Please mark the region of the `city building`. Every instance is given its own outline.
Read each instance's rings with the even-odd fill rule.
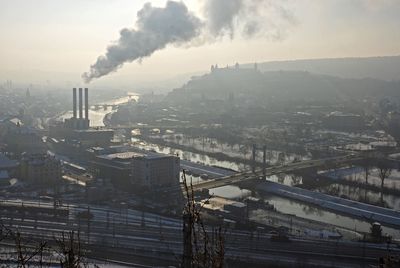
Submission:
[[[19,164],[16,160],[12,160],[8,158],[5,154],[1,153],[0,154],[0,186],[7,186],[9,185],[9,181],[12,177],[16,175],[17,168]]]
[[[144,155],[138,156],[133,159],[132,182],[135,185],[141,185],[146,187],[163,186],[171,186],[175,185],[179,183],[180,163],[179,157],[175,156],[160,154],[151,153]]]
[[[38,134],[36,130],[30,127],[24,126],[20,119],[16,118],[12,118],[6,122],[6,129],[3,136],[3,141],[6,145],[7,151],[15,153],[20,154],[24,152],[33,153],[42,152],[46,151],[46,147],[41,135]]]
[[[155,187],[162,187],[171,186],[179,184],[180,162],[179,157],[155,153],[141,153],[128,151],[126,152],[116,152],[108,154],[98,155],[93,158],[91,162],[92,170],[97,178],[105,179],[109,179],[115,186],[119,188],[135,190],[140,189],[151,189]]]
[[[61,178],[61,162],[54,157],[48,154],[24,154],[21,159],[20,164],[20,178],[25,181],[33,183],[42,184],[54,184],[58,182]]]

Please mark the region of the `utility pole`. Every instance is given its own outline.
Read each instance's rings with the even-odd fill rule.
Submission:
[[[87,210],[87,234],[88,244],[90,244],[90,227],[91,215],[90,208],[88,205]]]
[[[263,180],[266,180],[266,147],[264,144],[263,149],[263,164],[262,168],[263,170],[262,169],[263,175]]]
[[[265,181],[266,179],[266,145],[263,145],[262,149],[263,153],[262,173],[262,176]],[[256,167],[256,154],[257,148],[256,144],[253,144],[252,149],[252,172],[255,173]]]
[[[109,228],[109,211],[107,211],[107,218],[106,227],[108,231]]]
[[[256,151],[257,149],[256,144],[253,144],[252,149],[252,172],[255,173],[256,165]]]
[[[246,222],[248,225],[249,221],[249,211],[250,213],[249,209],[250,211],[249,205],[249,201],[250,200],[246,199]]]
[[[145,221],[144,210],[142,210],[141,221],[141,227],[144,228],[145,226]]]

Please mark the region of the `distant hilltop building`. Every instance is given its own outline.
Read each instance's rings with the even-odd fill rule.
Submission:
[[[252,70],[251,68],[247,68],[241,69],[239,64],[240,63],[236,62],[233,68],[228,65],[227,64],[225,68],[220,68],[219,69],[218,64],[213,65],[212,64],[210,69],[211,73],[214,73],[218,71],[231,70]],[[254,63],[254,67],[253,69],[254,71],[258,71],[258,64],[256,63]]]

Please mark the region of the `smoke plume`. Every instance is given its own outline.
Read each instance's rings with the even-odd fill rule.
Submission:
[[[240,0],[206,0],[204,7],[204,14],[207,19],[208,24],[207,25],[209,30],[212,35],[216,36],[220,36],[226,33],[233,37],[234,32],[235,20],[239,15],[244,6],[244,1]]]
[[[276,39],[282,39],[281,29],[287,26],[275,23],[281,21],[285,23],[294,21],[288,9],[278,5],[276,0],[204,0],[203,11],[204,21],[190,12],[184,3],[169,0],[164,8],[154,7],[148,2],[137,14],[136,28],[130,29],[126,28],[121,30],[119,40],[108,47],[105,55],[98,57],[96,62],[90,66],[90,71],[83,74],[82,77],[86,83],[116,71],[126,63],[142,59],[151,55],[156,51],[164,48],[168,45],[187,45],[196,39],[206,41],[213,41],[226,35],[232,39],[237,32],[245,37],[252,37],[260,33]],[[268,19],[264,15],[268,13]]]
[[[278,1],[274,0],[205,0],[203,12],[207,20],[207,27],[209,32],[212,36],[217,38],[222,36],[229,35],[231,39],[238,34],[248,38],[258,35],[274,39],[282,39],[286,29],[291,25],[297,23],[288,5],[288,0],[282,0]]]
[[[98,57],[97,61],[90,67],[90,71],[81,75],[88,84],[92,79],[101,77],[115,71],[125,63],[141,59],[149,56],[156,51],[165,48],[166,45],[171,44],[179,45],[188,42],[200,34],[201,26],[201,22],[199,18],[190,13],[185,5],[180,2],[168,1],[165,8],[153,7],[150,3],[146,3],[142,9],[137,14],[136,29],[129,29],[125,28],[120,31],[120,37],[117,43],[108,47],[105,55]]]

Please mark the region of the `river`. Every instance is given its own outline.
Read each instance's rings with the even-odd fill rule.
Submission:
[[[135,93],[129,93],[128,96],[118,98],[110,100],[95,104],[100,106],[99,109],[95,109],[95,106],[91,106],[89,110],[89,114],[90,124],[91,127],[103,127],[105,126],[103,121],[105,116],[110,113],[117,111],[112,109],[111,105],[120,105],[128,102],[133,100],[138,102],[139,98],[139,94]],[[62,120],[73,117],[73,113],[72,111],[68,111],[64,113],[57,119]],[[102,107],[105,105],[105,109]]]
[[[267,201],[275,206],[277,210],[283,213],[292,214],[306,219],[315,220],[324,223],[336,225],[347,229],[365,232],[369,232],[370,228],[370,224],[364,221],[341,215],[312,206],[276,196],[272,195],[263,195],[258,197],[260,197]],[[159,145],[145,142],[138,137],[132,139],[132,144],[140,148],[167,154],[177,154],[183,159],[208,165],[212,165],[239,171],[249,169],[249,167],[243,164],[230,161],[222,161],[204,154],[199,154]],[[225,186],[215,189],[211,189],[209,193],[219,196],[231,199],[239,199],[251,195],[251,191],[234,186]],[[111,108],[96,110],[90,108],[89,113],[92,127],[100,127],[104,126],[103,120],[106,114],[113,112]],[[290,176],[273,176],[267,179],[289,185],[294,184],[295,180]],[[388,234],[396,238],[400,238],[400,231],[389,227],[383,227],[383,232]],[[125,97],[105,102],[110,105],[117,104],[122,104],[127,102],[133,97]],[[198,177],[193,176],[191,177],[195,183],[203,180]],[[71,117],[72,112],[63,114],[63,118]],[[296,183],[301,183],[301,178],[296,178]],[[267,218],[268,213],[264,214]]]

